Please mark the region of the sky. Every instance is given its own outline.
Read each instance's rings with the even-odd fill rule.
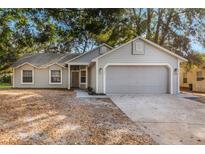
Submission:
[[[191,43],[191,48],[195,51],[197,51],[201,53],[205,53],[205,48],[198,43],[194,42]]]

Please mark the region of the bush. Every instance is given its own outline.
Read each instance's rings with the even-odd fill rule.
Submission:
[[[94,95],[96,93],[93,92],[93,88],[89,87],[88,87],[87,91],[88,89],[88,94],[90,95]]]
[[[10,74],[4,74],[0,75],[0,82],[3,83],[11,83],[11,78],[12,78]]]

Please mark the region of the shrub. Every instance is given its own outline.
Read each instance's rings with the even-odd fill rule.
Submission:
[[[11,83],[11,78],[12,78],[10,74],[4,74],[0,75],[0,82],[3,83]]]

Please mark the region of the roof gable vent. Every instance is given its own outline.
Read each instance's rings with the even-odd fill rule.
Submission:
[[[105,46],[101,46],[100,49],[100,54],[103,54],[110,50],[109,48]]]
[[[145,53],[145,49],[144,42],[138,41],[136,41],[131,44],[133,44],[132,53],[134,55],[144,55]]]

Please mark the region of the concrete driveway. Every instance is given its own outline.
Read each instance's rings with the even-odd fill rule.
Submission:
[[[176,96],[172,95],[165,94],[163,95],[112,95],[111,98],[114,103],[129,117],[138,124],[140,124],[140,127],[147,133],[157,142],[160,144],[205,144],[205,104],[201,104],[201,103]]]

